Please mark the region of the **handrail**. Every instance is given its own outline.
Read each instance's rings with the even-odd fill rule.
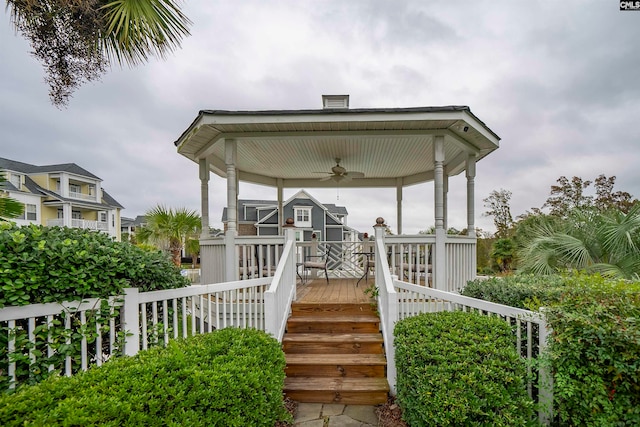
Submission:
[[[296,286],[295,275],[295,239],[287,239],[284,248],[280,262],[277,267],[270,286],[264,295],[265,301],[265,331],[271,334],[280,342],[282,341],[291,304],[295,295]]]
[[[389,384],[391,394],[395,396],[396,390],[396,373],[395,358],[394,327],[398,319],[397,300],[397,294],[393,285],[397,277],[391,275],[386,255],[385,244],[384,238],[381,233],[377,233],[375,243],[376,247],[375,256],[375,268],[376,286],[378,290],[378,300],[383,338],[385,345],[385,353],[387,361],[387,380]]]

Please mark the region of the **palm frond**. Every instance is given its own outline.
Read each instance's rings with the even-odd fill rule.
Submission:
[[[188,26],[192,23],[180,10],[173,0],[116,0],[105,4],[102,8],[106,22],[106,29],[102,37],[102,46],[110,61],[115,60],[120,64],[126,63],[132,66],[148,61],[150,55],[157,56],[163,58],[178,48],[183,37],[189,35]]]

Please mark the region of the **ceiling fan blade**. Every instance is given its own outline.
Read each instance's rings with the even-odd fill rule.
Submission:
[[[359,178],[363,178],[365,177],[364,173],[360,172],[350,171],[344,174],[347,176],[351,179],[354,178],[358,179]]]
[[[331,180],[334,176],[335,175],[330,175],[322,178],[320,178],[320,181],[326,181]]]

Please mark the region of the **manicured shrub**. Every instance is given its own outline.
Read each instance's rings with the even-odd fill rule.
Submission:
[[[576,273],[564,276],[518,276],[470,282],[464,291],[465,295],[514,306],[532,308],[544,306],[547,322],[553,331],[545,357],[554,375],[554,408],[559,425],[612,426],[640,425],[640,308],[640,282],[606,279],[600,276]]]
[[[107,234],[72,228],[48,227],[32,225],[19,227],[6,222],[0,224],[0,307],[39,303],[67,301],[93,297],[105,297],[122,293],[124,287],[138,287],[142,291],[183,287],[189,284],[164,253],[145,251],[128,243],[113,241]]]
[[[278,342],[263,332],[228,328],[213,333],[170,342],[167,348],[156,348],[141,352],[134,357],[119,358],[72,377],[52,377],[37,385],[20,388],[15,394],[0,396],[0,426],[59,426],[63,425],[148,426],[186,425],[191,426],[273,426],[275,422],[289,417],[284,408],[282,394],[285,360]]]
[[[597,276],[575,276],[567,279],[568,291],[546,311],[547,319],[554,332],[549,347],[549,358],[554,371],[554,404],[561,425],[600,426],[640,426],[640,323],[640,283],[631,283],[620,280],[607,280]]]
[[[564,277],[558,275],[546,276],[522,275],[515,275],[503,277],[494,277],[486,279],[478,279],[468,282],[462,291],[462,295],[519,308],[527,309],[533,307],[537,308],[541,304],[548,304],[558,299],[566,287],[566,281]]]
[[[403,411],[403,417],[411,427],[475,425],[510,426],[533,425],[533,402],[526,394],[526,369],[524,363],[515,350],[514,336],[510,326],[498,318],[463,312],[441,312],[424,314],[397,322],[395,333],[398,401]]]

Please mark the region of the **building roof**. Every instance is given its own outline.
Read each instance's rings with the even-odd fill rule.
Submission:
[[[104,208],[105,203],[107,206],[123,209],[125,208],[111,196],[107,191],[102,188],[102,197],[103,203],[98,203],[85,200],[79,200],[71,198],[66,198],[53,191],[45,189],[40,186],[27,175],[32,174],[63,172],[82,176],[97,180],[102,181],[100,178],[74,163],[38,166],[0,157],[0,170],[5,170],[20,173],[25,175],[25,186],[29,193],[40,196],[46,196],[63,201],[71,202],[95,208]],[[18,189],[7,180],[5,189],[11,191],[20,192],[24,190]]]
[[[274,110],[252,111],[200,110],[195,119],[174,143],[179,153],[196,163],[205,158],[210,171],[222,177],[227,178],[227,167],[225,153],[227,142],[231,141],[237,154],[234,162],[236,177],[240,181],[281,188],[331,188],[339,182],[341,187],[370,188],[404,187],[434,180],[437,162],[442,162],[446,176],[454,176],[466,170],[469,164],[479,161],[499,147],[500,138],[465,106],[433,106],[404,108],[331,108],[307,110]],[[346,171],[336,175],[335,170]]]
[[[74,163],[67,163],[63,164],[38,166],[0,157],[0,169],[18,172],[26,174],[47,173],[63,172],[72,173],[78,175],[83,176],[102,181],[100,178]]]
[[[239,222],[249,222],[254,223],[258,221],[257,213],[256,209],[245,209],[245,207],[267,207],[276,210],[277,208],[277,201],[269,200],[240,200],[239,198],[237,208],[239,215]],[[337,206],[334,204],[320,204],[325,207],[329,213],[336,215],[347,215],[348,213],[346,207],[341,206]],[[227,222],[227,207],[223,207],[222,222]],[[287,200],[282,203],[286,205]],[[245,211],[248,214],[245,218]],[[292,197],[289,201],[293,201]]]

